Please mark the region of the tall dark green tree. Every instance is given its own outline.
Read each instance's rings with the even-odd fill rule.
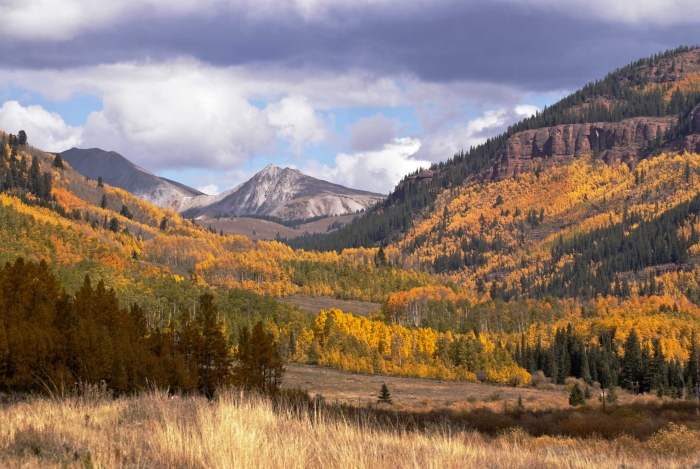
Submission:
[[[245,326],[239,330],[239,343],[234,357],[236,361],[233,371],[233,379],[235,384],[249,390],[252,390],[266,394],[272,394],[278,391],[285,370],[280,355],[278,345],[275,341],[273,335],[264,329],[262,321],[258,321],[253,327],[252,332]]]
[[[64,169],[64,163],[62,158],[60,154],[56,154],[52,166],[57,169],[62,170]]]
[[[390,392],[386,383],[383,383],[379,393],[377,402],[380,403],[392,404],[393,402]]]
[[[228,383],[231,372],[231,361],[226,338],[223,329],[223,323],[218,320],[218,309],[214,302],[214,296],[210,293],[204,293],[199,299],[197,314],[197,323],[201,336],[201,342],[197,355],[200,380],[200,389],[208,398],[212,398],[217,388]]]
[[[625,341],[624,348],[624,356],[622,360],[622,365],[620,375],[620,385],[625,389],[629,389],[632,382],[642,382],[644,375],[644,368],[642,352],[638,335],[633,328]]]

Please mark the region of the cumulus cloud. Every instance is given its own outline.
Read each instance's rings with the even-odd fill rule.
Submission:
[[[208,195],[217,195],[221,193],[221,191],[217,185],[215,184],[210,184],[200,187],[196,189]]]
[[[397,121],[386,117],[379,113],[371,117],[361,118],[351,127],[350,148],[354,151],[362,152],[379,149],[397,137]]]
[[[467,151],[471,147],[485,142],[488,137],[496,135],[506,130],[507,126],[524,118],[532,115],[539,110],[535,105],[518,105],[512,108],[504,108],[486,111],[480,116],[470,120],[465,124],[458,123],[437,131],[429,136],[420,150],[417,156],[421,157],[433,162],[443,161],[451,157],[461,150]]]
[[[302,171],[317,178],[328,180],[349,187],[383,193],[389,193],[403,176],[421,167],[428,167],[430,162],[414,158],[421,145],[420,140],[415,138],[397,138],[380,149],[372,151],[352,153],[340,153],[335,156],[334,166],[322,165],[314,161],[310,162]]]
[[[299,156],[305,144],[321,142],[325,137],[327,132],[326,125],[322,116],[312,107],[307,98],[300,96],[284,97],[278,102],[268,104],[263,112],[267,117],[279,136],[291,142],[294,153]]]
[[[0,129],[12,133],[16,133],[20,130],[25,130],[28,136],[29,144],[47,151],[63,151],[79,144],[82,140],[82,129],[78,127],[73,127],[65,123],[60,115],[46,110],[42,106],[34,105],[25,107],[16,101],[6,101],[0,109]]]
[[[215,67],[190,58],[181,58],[160,62],[131,62],[58,70],[0,69],[0,82],[21,87],[54,101],[65,101],[80,93],[102,97],[103,109],[90,114],[81,135],[81,145],[115,150],[137,161],[142,166],[153,171],[191,167],[229,169],[241,167],[255,157],[275,153],[277,139],[288,140],[295,155],[299,157],[307,146],[324,142],[333,137],[333,122],[321,113],[335,108],[373,106],[402,106],[429,107],[435,112],[467,105],[477,96],[480,104],[486,95],[511,101],[518,94],[509,88],[490,85],[457,83],[439,87],[410,76],[377,76],[360,70],[349,73],[317,72],[303,69],[284,70],[277,67]],[[396,122],[379,114],[359,121],[352,127],[351,150],[357,152],[377,150],[396,136]],[[262,111],[250,101],[269,103]]]

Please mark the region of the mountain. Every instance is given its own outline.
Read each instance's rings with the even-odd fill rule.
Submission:
[[[204,215],[215,216],[268,216],[285,220],[294,220],[354,213],[368,209],[383,199],[383,195],[349,188],[305,175],[298,170],[289,168],[283,168],[270,164],[246,182],[217,196],[202,196],[186,201],[183,205],[181,212],[185,217],[192,218]]]
[[[152,204],[178,212],[189,218],[204,216],[267,216],[284,220],[297,220],[354,213],[369,209],[384,197],[380,194],[352,189],[308,176],[295,169],[278,167],[272,163],[255,175],[248,181],[218,195],[208,195],[175,181],[157,176],[136,165],[118,153],[105,151],[97,148],[89,149],[73,148],[61,153],[62,158],[81,174],[94,180],[101,176],[106,183],[123,189]]]
[[[549,169],[571,164],[584,156],[593,156],[612,166],[623,164],[632,170],[641,161],[665,152],[698,152],[700,146],[700,47],[681,47],[642,59],[616,70],[600,80],[595,81],[540,112],[509,127],[506,132],[423,171],[407,175],[381,204],[350,224],[326,236],[307,236],[290,241],[290,246],[308,249],[339,250],[348,247],[387,245],[400,242],[408,232],[435,215],[439,201],[446,204],[462,190],[532,174],[537,175]]]
[[[159,177],[136,165],[118,153],[105,151],[98,148],[86,149],[73,148],[61,153],[61,157],[73,167],[77,172],[91,179],[96,179],[100,176],[108,184],[125,190],[148,202],[160,207],[179,211],[184,201],[195,197],[204,195],[202,192],[166,178]]]

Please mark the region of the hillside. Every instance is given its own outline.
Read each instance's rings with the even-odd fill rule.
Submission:
[[[437,199],[458,188],[510,178],[521,172],[537,173],[555,164],[566,164],[583,155],[598,155],[608,164],[615,165],[621,162],[633,168],[639,160],[651,157],[661,150],[697,152],[700,139],[698,134],[700,94],[700,48],[681,47],[633,63],[611,73],[601,80],[591,83],[536,115],[511,126],[506,132],[424,171],[406,176],[384,202],[350,225],[326,237],[311,236],[290,241],[291,246],[327,250],[340,250],[346,247],[385,245],[400,241],[417,221],[430,217],[436,210],[435,203]]]
[[[61,153],[62,158],[74,169],[79,173],[91,179],[96,180],[100,177],[108,184],[123,189],[152,204],[173,210],[178,211],[185,200],[203,195],[200,191],[168,179],[159,177],[134,164],[118,153],[105,151],[97,148],[87,149],[73,148]]]

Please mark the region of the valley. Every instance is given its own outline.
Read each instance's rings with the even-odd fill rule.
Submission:
[[[144,170],[117,153],[95,149],[48,153],[28,144],[26,132],[0,134],[0,426],[11,430],[0,435],[0,465],[31,467],[250,467],[264,454],[260,467],[460,467],[471,465],[496,467],[692,467],[698,462],[700,355],[700,47],[681,47],[630,63],[507,128],[504,133],[405,176],[388,195],[352,189],[271,164],[240,185],[214,197]]]

